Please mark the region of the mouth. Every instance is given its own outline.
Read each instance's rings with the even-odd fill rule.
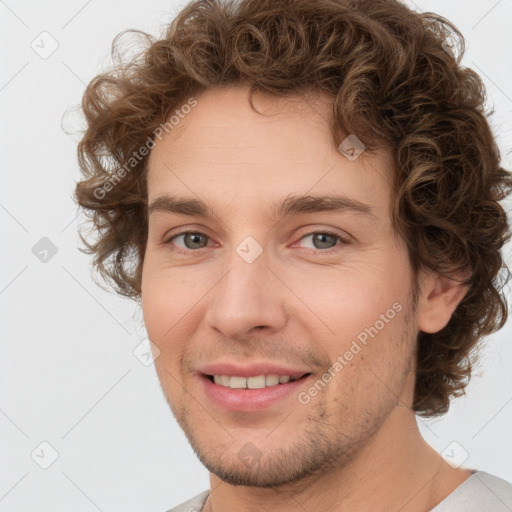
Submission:
[[[244,376],[206,373],[200,373],[203,391],[209,402],[226,412],[255,412],[265,410],[275,410],[276,414],[281,414],[284,401],[291,400],[290,407],[299,406],[297,399],[298,394],[312,375],[312,373],[283,374],[271,373]],[[273,408],[279,403],[279,409]]]
[[[300,380],[312,374],[310,373],[298,374],[293,375],[265,374],[246,377],[242,376],[218,375],[205,375],[208,380],[214,384],[232,389],[260,389],[279,386],[292,382]]]
[[[246,377],[226,375],[206,375],[207,379],[217,385],[232,389],[257,389],[270,388],[275,386],[279,386],[300,380],[312,374],[310,373],[306,373],[299,375],[279,375],[276,373],[272,373],[267,375],[255,375],[250,377]]]

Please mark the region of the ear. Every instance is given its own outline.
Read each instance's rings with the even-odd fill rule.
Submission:
[[[420,273],[420,294],[417,307],[417,324],[419,330],[428,333],[434,333],[443,329],[448,323],[454,311],[467,292],[470,287],[464,286],[457,280],[463,281],[468,274],[455,276],[455,279],[449,279],[430,270],[430,273]]]

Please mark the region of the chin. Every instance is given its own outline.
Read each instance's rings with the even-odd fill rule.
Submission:
[[[286,486],[310,477],[328,472],[334,465],[338,466],[343,465],[343,461],[349,460],[351,454],[340,445],[339,438],[324,435],[317,431],[304,431],[299,435],[287,435],[281,439],[276,435],[273,440],[267,429],[262,436],[255,435],[250,429],[245,435],[233,436],[226,434],[221,441],[218,437],[203,436],[185,420],[180,423],[194,451],[201,462],[209,471],[228,484],[236,486],[246,486],[264,488],[274,488]]]

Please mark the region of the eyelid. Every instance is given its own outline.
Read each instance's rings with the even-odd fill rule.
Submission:
[[[164,243],[177,236],[189,233],[196,233],[208,236],[208,238],[212,238],[208,234],[209,230],[206,226],[202,225],[196,225],[193,224],[189,225],[185,225],[179,226],[169,229],[163,234],[162,239]]]
[[[183,236],[189,234],[197,234],[205,236],[209,242],[212,241],[212,237],[211,237],[206,233],[196,228],[188,228],[190,229],[185,229],[179,232],[173,233],[169,235],[167,233],[162,241],[162,245],[167,245],[171,244],[171,241],[178,237]],[[188,249],[183,250],[181,251],[194,252],[198,252],[202,249],[207,249],[205,248],[195,249],[196,250]]]
[[[339,233],[338,231],[333,228],[317,228],[302,234],[294,243],[293,241],[292,247],[294,246],[305,238],[317,234],[327,234],[336,238],[341,242],[330,248],[326,249],[315,249],[307,248],[311,251],[313,251],[316,253],[327,253],[335,251],[342,245],[347,245],[351,243],[350,237],[348,235],[344,236]]]

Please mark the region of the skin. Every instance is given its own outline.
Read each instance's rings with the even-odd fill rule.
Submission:
[[[203,510],[244,511],[277,510],[428,511],[468,478],[470,471],[452,468],[421,439],[413,410],[415,340],[418,331],[436,332],[444,327],[466,291],[436,274],[423,272],[418,277],[421,291],[415,310],[411,301],[413,277],[404,242],[395,235],[390,222],[390,182],[393,170],[389,151],[365,152],[352,162],[337,150],[329,128],[330,102],[321,95],[283,99],[257,94],[253,102],[262,115],[251,110],[246,87],[213,88],[197,96],[198,105],[152,149],[148,166],[148,205],[165,195],[202,200],[213,210],[210,216],[191,216],[154,209],[150,212],[142,281],[142,308],[149,337],[161,352],[155,363],[162,389],[173,412],[201,461],[210,471],[211,494]],[[366,327],[372,326],[397,302],[402,308],[314,397],[302,404],[296,393],[260,411],[228,411],[212,402],[205,393],[197,371],[204,363],[232,361],[239,363],[270,361],[307,369],[312,375],[301,382],[298,391],[308,392]],[[327,196],[336,192],[371,206],[372,215],[351,211],[318,211],[275,217],[270,204],[292,195]],[[235,249],[248,235],[255,239],[264,252],[254,261],[248,264]],[[179,235],[191,228],[204,234],[197,237]],[[241,457],[250,449],[251,463]]]

